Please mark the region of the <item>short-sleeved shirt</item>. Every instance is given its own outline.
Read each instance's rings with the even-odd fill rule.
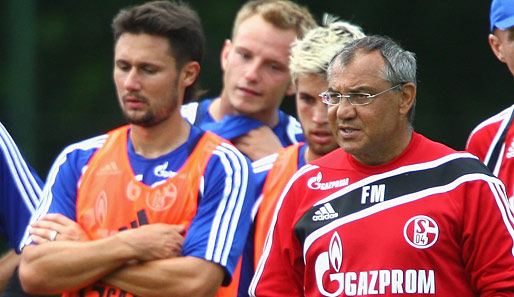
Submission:
[[[228,282],[243,248],[245,240],[234,240],[247,237],[251,219],[251,209],[254,203],[254,186],[250,161],[232,145],[226,142],[214,149],[203,174],[198,191],[197,211],[189,227],[182,249],[182,255],[199,257],[218,264],[225,268],[228,278],[224,281]],[[73,220],[77,221],[77,189],[84,173],[88,168],[90,158],[106,143],[108,133],[70,145],[56,159],[49,173],[41,205],[34,216],[34,221],[49,213],[60,213]],[[188,141],[169,153],[153,159],[147,159],[135,153],[130,137],[127,137],[127,153],[131,168],[137,180],[151,187],[159,184],[176,174],[191,154],[204,131],[192,126]],[[118,170],[122,168],[114,166],[103,168],[105,172]],[[23,244],[30,244],[30,239],[27,234]]]

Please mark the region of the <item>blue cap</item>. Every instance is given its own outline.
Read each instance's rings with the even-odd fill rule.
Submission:
[[[490,17],[490,26],[491,34],[495,28],[503,29],[507,29],[514,26],[514,0],[493,0],[491,4]]]

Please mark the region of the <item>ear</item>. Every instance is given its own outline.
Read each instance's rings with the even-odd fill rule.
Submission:
[[[182,67],[182,69],[180,73],[180,81],[181,79],[183,87],[188,87],[193,84],[196,80],[200,72],[200,67],[199,63],[195,61],[191,61]]]
[[[227,39],[226,39],[223,46],[220,57],[222,71],[225,71],[227,63],[228,63],[228,57],[230,53],[232,46],[231,40]]]
[[[500,61],[505,63],[505,57],[503,56],[502,49],[502,45],[499,38],[495,35],[493,34],[489,34],[488,39],[490,45],[492,50],[496,56]]]
[[[399,113],[406,116],[413,105],[415,101],[416,95],[416,86],[412,83],[408,82],[410,83],[407,83],[403,84],[400,90],[401,96],[401,101],[399,107]]]

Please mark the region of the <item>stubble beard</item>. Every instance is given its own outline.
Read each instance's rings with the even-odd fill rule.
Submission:
[[[320,157],[325,155],[329,153],[338,148],[339,148],[339,145],[336,143],[328,144],[324,145],[320,145],[316,143],[314,143],[308,142],[309,147],[312,152],[320,156]]]
[[[144,114],[140,115],[136,114],[132,114],[126,110],[122,109],[122,114],[126,121],[130,124],[139,126],[144,127],[152,127],[157,125],[169,118],[169,117],[178,106],[178,95],[175,91],[172,95],[171,102],[166,106],[161,105],[148,109]],[[140,96],[138,96],[141,100],[149,106],[147,98]]]

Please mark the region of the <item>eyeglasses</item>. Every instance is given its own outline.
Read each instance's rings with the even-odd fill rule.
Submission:
[[[351,105],[356,106],[360,106],[370,104],[374,98],[380,95],[400,87],[403,84],[401,83],[390,88],[380,92],[373,95],[366,93],[349,93],[345,95],[338,92],[330,91],[326,91],[318,95],[322,98],[322,102],[328,105],[339,105],[342,99],[342,98],[346,98]]]

